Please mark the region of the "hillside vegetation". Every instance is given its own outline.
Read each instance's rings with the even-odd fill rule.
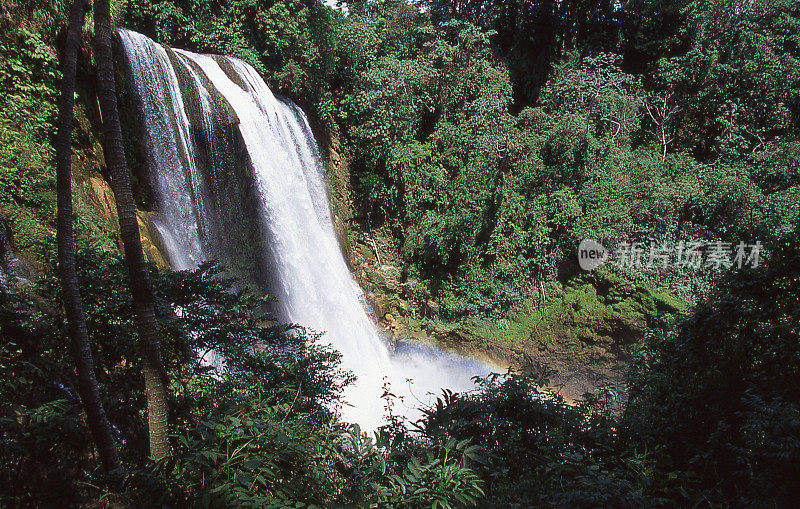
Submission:
[[[484,378],[472,394],[443,393],[419,422],[407,423],[395,411],[400,402],[386,386],[387,425],[372,436],[338,419],[341,391],[351,378],[338,367],[338,353],[315,344],[316,333],[276,323],[264,313],[270,299],[247,290],[213,262],[183,273],[166,268],[156,240],[148,235],[147,189],[136,180],[140,226],[154,284],[168,387],[171,454],[157,463],[147,457],[147,425],[136,320],[120,253],[116,214],[100,143],[90,15],[83,27],[73,139],[73,180],[80,283],[102,397],[123,465],[123,489],[115,490],[100,466],[79,400],[56,267],[53,129],[67,6],[60,2],[1,0],[0,5],[0,358],[0,504],[12,506],[92,506],[109,504],[228,507],[498,507],[761,506],[790,507],[800,494],[800,218],[800,8],[795,1],[509,0],[342,2],[347,14],[314,0],[125,0],[111,5],[115,22],[175,47],[236,56],[252,64],[278,93],[293,98],[310,113],[329,162],[332,205],[355,272],[375,302],[377,313],[398,339],[435,339],[454,348],[499,359],[526,369]],[[579,269],[576,245],[589,237],[611,248],[625,242],[660,245],[694,241],[763,244],[761,266],[738,269],[623,267],[609,264],[591,273]],[[587,395],[557,393],[549,367],[576,369],[597,363],[601,376],[622,362],[625,372]],[[207,366],[210,351],[228,368],[220,375]]]
[[[659,245],[683,241],[769,243],[792,231],[798,215],[798,45],[796,7],[790,2],[629,2],[617,9],[609,2],[427,2],[417,6],[395,1],[347,3],[347,16],[314,2],[235,1],[195,2],[138,0],[124,3],[122,23],[170,45],[243,58],[263,73],[276,90],[297,100],[319,119],[320,139],[339,138],[339,154],[347,163],[347,178],[333,180],[337,186],[352,186],[350,227],[362,232],[362,259],[380,308],[412,330],[433,313],[451,329],[467,319],[508,318],[510,310],[558,298],[576,271],[576,246],[581,239],[593,238],[610,247],[622,241]],[[614,276],[692,304],[708,287],[714,271],[637,271],[617,271]],[[436,325],[422,325],[435,336]]]

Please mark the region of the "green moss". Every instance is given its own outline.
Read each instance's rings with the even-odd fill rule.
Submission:
[[[581,275],[571,280],[562,288],[556,287],[551,290],[545,303],[541,304],[531,299],[509,314],[507,318],[496,320],[471,320],[463,323],[462,328],[471,334],[488,342],[502,342],[522,345],[534,341],[580,349],[597,344],[612,346],[608,343],[629,344],[642,334],[651,318],[660,313],[681,313],[687,308],[683,303],[668,294],[656,291],[643,285],[637,285],[609,273],[593,273]]]
[[[654,300],[659,309],[668,312],[681,314],[687,312],[688,308],[687,304],[667,293],[663,292],[656,292],[652,294]]]
[[[40,215],[38,210],[16,205],[10,205],[0,208],[0,212],[8,222],[14,234],[14,244],[15,250],[26,253],[30,259],[36,261],[40,259],[42,243],[46,239],[51,238],[55,236],[55,229]]]
[[[371,263],[376,260],[373,252],[371,248],[370,248],[364,244],[358,244],[357,248],[363,259],[369,263]]]

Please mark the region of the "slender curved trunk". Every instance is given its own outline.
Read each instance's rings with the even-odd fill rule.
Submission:
[[[77,60],[81,26],[88,6],[85,0],[74,0],[70,12],[62,67],[63,75],[60,88],[58,126],[57,136],[55,141],[57,173],[57,239],[59,268],[65,309],[71,341],[71,352],[77,371],[79,395],[86,415],[89,428],[106,474],[121,473],[121,467],[110,426],[106,416],[100,396],[99,385],[94,372],[94,365],[85,318],[82,308],[75,261],[72,220],[71,153],[71,137]]]
[[[167,411],[166,376],[161,357],[159,343],[159,326],[155,315],[153,291],[142,249],[130,179],[122,139],[122,134],[117,103],[112,46],[112,32],[109,0],[96,0],[94,4],[95,36],[95,49],[97,61],[97,74],[98,96],[102,118],[103,145],[105,157],[111,176],[119,220],[121,236],[137,320],[147,404],[150,450],[151,457],[157,460],[166,456],[170,452],[167,437]]]

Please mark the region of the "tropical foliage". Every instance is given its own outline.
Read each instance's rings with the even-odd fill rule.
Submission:
[[[431,2],[426,10],[399,0],[347,3],[347,17],[316,3],[192,2],[128,2],[125,22],[167,43],[241,56],[263,71],[279,90],[310,106],[342,136],[359,199],[374,222],[388,225],[402,255],[410,282],[417,281],[440,305],[444,318],[498,314],[529,297],[537,283],[554,278],[557,268],[571,261],[578,240],[675,242],[683,240],[767,241],[791,230],[797,216],[796,149],[800,14],[793,2],[747,2],[741,6],[694,1],[681,8],[665,3],[628,2],[619,10],[610,2]],[[660,279],[689,301],[707,280],[701,275],[692,282]],[[654,56],[657,44],[666,48]]]
[[[513,310],[530,308],[545,283],[561,287],[530,316],[537,321],[556,316],[572,322],[574,335],[606,316],[647,329],[634,345],[625,387],[606,386],[573,405],[549,388],[549,372],[489,375],[472,394],[443,393],[418,423],[396,416],[391,386],[386,388],[387,425],[372,435],[338,420],[339,396],[351,377],[339,369],[337,352],[320,346],[313,331],[276,323],[264,312],[270,301],[212,263],[184,273],[151,267],[168,387],[171,456],[157,463],[150,460],[137,328],[125,267],[114,253],[115,241],[79,195],[75,199],[80,284],[101,394],[123,462],[124,493],[111,493],[98,464],[77,393],[54,256],[53,127],[58,73],[58,37],[67,10],[61,2],[0,2],[0,232],[13,231],[13,249],[31,269],[29,281],[0,285],[0,505],[95,505],[101,500],[146,506],[405,507],[792,506],[800,494],[800,349],[798,211],[800,188],[800,6],[791,0],[711,1],[510,0],[341,2],[347,14],[314,0],[129,0],[112,5],[117,22],[176,47],[235,55],[251,63],[278,92],[295,99],[342,141],[360,211],[370,224],[386,227],[401,258],[403,284],[438,304],[443,319],[466,323],[479,317],[505,323]],[[575,246],[584,237],[604,242],[761,241],[766,256],[760,267],[733,272],[612,269],[576,276]],[[75,165],[95,157],[97,122],[90,84],[79,84]],[[496,330],[501,337],[526,328],[518,324]],[[93,68],[84,61],[78,79],[88,80]]]

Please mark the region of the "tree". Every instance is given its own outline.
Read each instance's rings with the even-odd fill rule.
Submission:
[[[670,131],[680,108],[672,102],[673,92],[669,91],[657,92],[650,91],[647,95],[643,103],[645,109],[652,123],[652,132],[657,138],[662,148],[661,158],[662,164],[666,157],[668,146],[673,140]]]
[[[481,28],[494,30],[492,42],[509,67],[514,96],[513,110],[517,112],[526,106],[532,106],[537,102],[540,90],[548,80],[553,64],[562,58],[564,51],[574,49],[584,52],[616,51],[620,35],[619,9],[616,2],[604,0],[467,0],[459,2],[430,0],[430,11],[435,19],[465,18]]]
[[[650,448],[656,441],[662,446],[660,462],[664,472],[687,471],[687,479],[710,506],[791,506],[800,494],[800,404],[800,330],[797,325],[800,321],[800,246],[795,232],[779,242],[771,243],[765,253],[766,263],[754,268],[752,258],[743,260],[745,268],[720,277],[715,289],[698,305],[687,319],[676,327],[658,326],[643,341],[629,378],[630,398],[626,413],[629,428]],[[754,251],[747,249],[744,256],[751,257]]]
[[[74,0],[70,13],[64,52],[62,81],[60,86],[58,130],[55,142],[57,170],[57,237],[59,265],[64,304],[71,341],[71,350],[78,376],[78,389],[89,427],[106,474],[121,470],[121,466],[109,423],[101,400],[99,386],[94,371],[94,365],[85,318],[82,307],[75,262],[74,242],[72,227],[71,146],[76,68],[81,24],[88,6],[85,0]]]
[[[653,80],[659,89],[674,90],[682,109],[675,123],[681,126],[675,141],[676,148],[692,148],[695,157],[704,161],[713,161],[720,158],[730,160],[762,150],[773,140],[788,139],[794,135],[800,125],[800,59],[800,4],[792,0],[764,0],[719,2],[712,0],[693,3],[687,32],[691,45],[688,52],[674,58],[661,59]]]
[[[686,33],[687,7],[691,2],[687,0],[628,0],[622,3],[622,8],[619,14],[623,40],[620,49],[624,56],[623,67],[627,72],[644,73],[649,69],[661,58],[677,56],[686,51],[691,43]]]
[[[148,410],[149,435],[151,456],[158,461],[170,452],[167,437],[167,398],[166,391],[167,379],[161,357],[159,341],[159,326],[155,315],[153,290],[142,249],[130,179],[124,151],[115,84],[112,42],[112,32],[109,0],[98,0],[94,5],[94,12],[96,32],[95,41],[97,60],[97,82],[98,96],[103,122],[102,127],[104,152],[112,180],[112,187],[115,197],[123,246],[137,321]]]

